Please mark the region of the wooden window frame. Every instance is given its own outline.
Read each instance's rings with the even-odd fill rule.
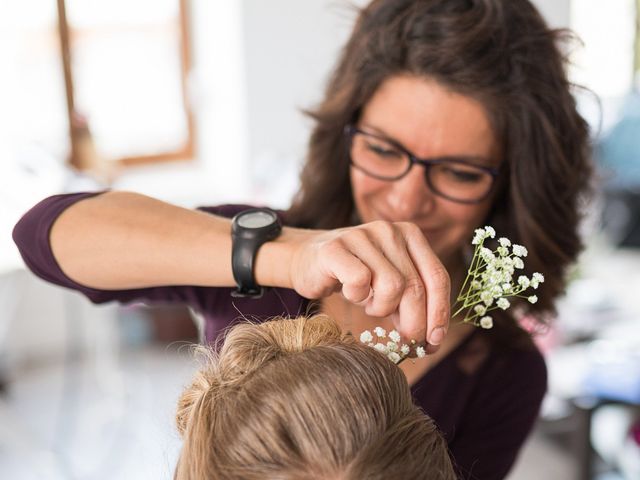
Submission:
[[[187,140],[183,147],[177,150],[150,155],[129,156],[116,159],[111,162],[117,167],[128,167],[179,161],[190,161],[194,159],[195,131],[194,115],[190,105],[187,89],[188,77],[192,64],[190,37],[189,9],[190,5],[190,0],[179,0],[181,78],[182,96],[187,125]],[[72,68],[72,58],[70,44],[70,28],[67,20],[65,0],[57,0],[58,20],[58,30],[60,42],[62,63],[64,76],[69,130],[70,146],[69,165],[81,169],[85,167],[80,159],[80,152],[83,132],[79,131],[73,120],[75,114],[74,83]]]

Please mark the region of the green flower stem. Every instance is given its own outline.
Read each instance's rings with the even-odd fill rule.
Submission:
[[[477,245],[473,256],[473,257],[462,286],[460,290],[460,292],[464,292],[466,285],[472,275],[474,279],[478,270],[476,267],[474,270],[474,265],[479,257],[478,252],[479,250]],[[459,294],[458,299],[461,298]]]
[[[515,270],[523,269],[524,263],[522,257],[526,257],[527,251],[523,246],[514,244],[507,238],[501,238],[497,240],[499,246],[493,250],[485,246],[485,239],[490,238],[495,238],[495,230],[488,226],[483,229],[476,229],[473,241],[474,249],[472,258],[459,293],[452,306],[453,317],[463,316],[462,322],[475,324],[484,328],[492,328],[492,319],[489,313],[498,309],[507,309],[510,305],[509,298],[522,298],[535,303],[537,296],[527,296],[524,292],[532,285],[523,286],[513,278],[518,275]],[[544,277],[538,273],[534,273],[535,285],[544,281]],[[525,276],[527,283],[534,281]]]

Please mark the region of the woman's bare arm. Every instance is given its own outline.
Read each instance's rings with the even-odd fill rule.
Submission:
[[[374,222],[369,224],[330,231],[304,230],[284,228],[281,236],[259,248],[255,266],[256,281],[261,285],[290,288],[309,298],[322,298],[339,289],[350,302],[365,305],[368,314],[376,316],[392,316],[399,331],[407,337],[432,339],[434,344],[439,344],[448,327],[449,307],[449,277],[417,226],[404,223]],[[50,240],[52,251],[63,272],[77,283],[96,289],[115,290],[170,285],[232,286],[230,220],[205,213],[182,208],[138,194],[125,192],[108,192],[100,195],[81,200],[66,209],[52,225]]]
[[[229,220],[204,213],[179,207],[135,193],[113,191],[82,200],[67,208],[55,222],[51,230],[50,241],[53,253],[62,270],[73,280],[88,287],[108,290],[138,288],[166,285],[230,286],[234,284],[231,269],[231,244]]]

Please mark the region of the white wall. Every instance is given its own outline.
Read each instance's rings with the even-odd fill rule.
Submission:
[[[60,357],[65,353],[75,355],[91,352],[95,353],[112,349],[117,344],[118,336],[115,305],[94,306],[78,293],[56,287],[41,280],[25,270],[20,270],[0,274],[0,302],[3,314],[0,320],[0,368],[11,368],[32,363],[47,362]]]
[[[550,26],[557,28],[567,27],[570,23],[570,9],[572,0],[532,0],[532,2],[540,11]],[[577,2],[581,0],[573,0]]]
[[[243,33],[246,66],[247,98],[249,110],[249,144],[250,164],[258,188],[263,187],[261,194],[267,194],[263,186],[272,185],[292,191],[297,183],[297,166],[302,162],[311,125],[310,121],[302,114],[301,109],[313,107],[322,97],[325,83],[341,47],[348,37],[356,12],[354,7],[343,0],[269,0],[244,0]],[[288,204],[288,195],[283,194],[277,201]],[[288,172],[283,179],[282,172]]]

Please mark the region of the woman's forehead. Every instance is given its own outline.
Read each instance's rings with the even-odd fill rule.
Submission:
[[[383,82],[363,108],[359,123],[396,141],[420,157],[451,156],[474,156],[492,158],[497,157],[497,142],[485,107],[478,101],[471,97],[455,93],[433,80],[407,75],[389,77]]]

